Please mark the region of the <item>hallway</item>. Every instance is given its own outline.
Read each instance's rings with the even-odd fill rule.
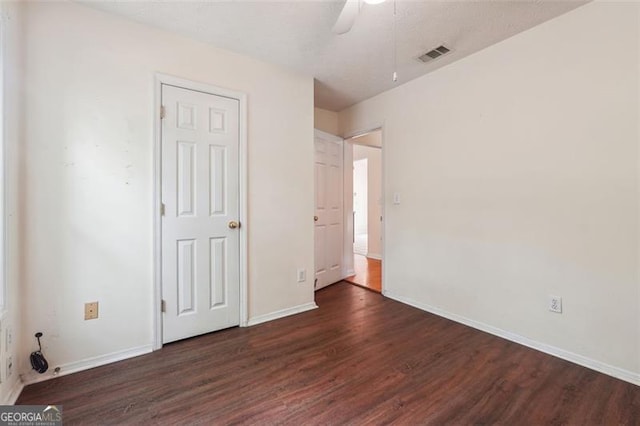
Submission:
[[[345,281],[373,291],[381,294],[381,261],[363,256],[355,253],[354,258],[354,265],[355,275],[345,278]]]

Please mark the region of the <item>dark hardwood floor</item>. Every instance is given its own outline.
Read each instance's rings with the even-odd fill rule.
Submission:
[[[599,425],[604,424],[640,424],[640,387],[624,382],[385,298],[378,294],[346,283],[340,283],[317,292],[317,310],[248,328],[235,328],[167,345],[162,350],[143,356],[28,386],[18,400],[18,404],[62,404],[65,424],[340,424],[502,424],[506,425],[541,424]]]

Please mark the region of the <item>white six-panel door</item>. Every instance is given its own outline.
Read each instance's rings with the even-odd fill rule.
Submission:
[[[342,139],[330,135],[322,136],[320,132],[316,132],[315,143],[315,214],[314,218],[315,230],[315,267],[316,289],[319,289],[342,279],[343,217],[343,156]]]
[[[239,104],[238,100],[163,84],[161,93],[164,112],[161,130],[161,193],[164,212],[162,219],[162,294],[164,309],[162,325],[164,343],[234,326],[239,324],[239,272],[239,232],[237,227],[239,215]]]

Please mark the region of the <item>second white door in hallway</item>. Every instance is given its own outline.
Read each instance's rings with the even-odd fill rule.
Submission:
[[[315,214],[314,218],[315,242],[315,269],[316,289],[319,289],[342,279],[343,214],[343,165],[342,139],[329,135],[324,136],[318,131],[315,138]]]

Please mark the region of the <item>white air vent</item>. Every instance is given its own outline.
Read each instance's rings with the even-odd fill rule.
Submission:
[[[427,52],[418,58],[421,61],[426,63],[438,58],[450,52],[451,50],[443,45],[440,46]]]

